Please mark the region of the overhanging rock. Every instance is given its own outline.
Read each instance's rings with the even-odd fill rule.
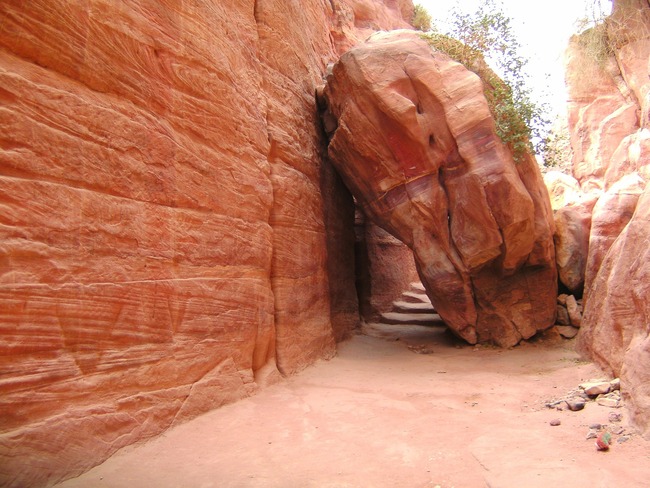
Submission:
[[[368,216],[413,249],[420,276],[433,303],[448,326],[468,343],[493,342],[506,348],[554,324],[557,283],[553,242],[553,221],[548,194],[533,156],[527,153],[515,164],[511,151],[499,139],[483,90],[483,83],[477,75],[433,48],[411,30],[375,34],[366,43],[347,52],[338,60],[318,97],[330,140],[328,154]]]

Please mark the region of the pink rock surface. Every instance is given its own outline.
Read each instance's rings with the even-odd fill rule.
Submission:
[[[646,189],[639,200],[634,215],[606,254],[590,290],[583,317],[582,326],[578,339],[578,345],[581,351],[614,375],[621,377],[621,390],[638,426],[647,433],[650,429],[650,370],[648,362],[650,355],[650,316],[650,248],[647,244],[650,240],[650,189]]]
[[[544,182],[550,195],[551,206],[554,211],[566,206],[578,203],[583,199],[584,194],[578,181],[570,175],[557,171],[550,171],[544,174]]]
[[[512,345],[552,325],[555,317],[556,279],[554,248],[552,242],[553,224],[549,199],[538,168],[530,155],[515,166],[510,150],[497,138],[480,79],[442,53],[433,53],[428,44],[412,32],[398,31],[375,35],[366,43],[343,54],[328,79],[324,94],[339,125],[332,134],[328,152],[367,215],[413,249],[419,273],[436,308],[450,328],[470,343],[489,341],[505,346]]]
[[[625,82],[625,75],[613,57],[600,59],[588,37],[588,33],[572,38],[566,57],[566,78],[569,95],[568,108],[569,129],[571,134],[571,145],[574,151],[573,174],[585,190],[593,188],[603,188],[605,173],[612,157],[623,140],[639,129],[639,104],[633,92]]]
[[[591,286],[599,270],[603,260],[614,242],[618,237],[630,220],[635,211],[638,200],[645,187],[645,183],[636,173],[632,173],[618,182],[599,198],[593,210],[591,229],[589,240],[589,253],[585,270],[585,289],[589,298]]]
[[[648,165],[650,161],[648,119],[650,85],[648,59],[650,55],[650,5],[640,0],[615,0],[611,18],[606,20],[607,35],[614,49],[613,56],[599,64],[580,53],[578,38],[574,39],[570,52],[567,78],[573,103],[570,117],[575,121],[573,139],[582,149],[583,157],[574,161],[574,172],[584,188],[591,185],[606,190],[594,206],[585,281],[585,308],[579,340],[581,352],[621,378],[621,391],[629,400],[637,423],[646,433],[650,431],[650,396],[647,386],[648,326],[648,274],[646,270],[648,201],[647,191]],[[591,79],[579,78],[586,68]]]
[[[582,295],[585,279],[585,271],[588,258],[592,210],[598,198],[593,197],[584,199],[578,203],[560,208],[554,213],[555,229],[554,239],[556,252],[556,261],[559,280],[571,293]]]
[[[198,2],[11,0],[0,3],[0,203],[2,210],[0,241],[0,486],[39,486],[79,473],[126,445],[160,433],[169,426],[248,395],[268,383],[335,353],[335,338],[345,337],[356,324],[354,283],[348,271],[352,250],[351,199],[323,162],[324,143],[313,104],[313,93],[328,63],[338,58],[330,32],[336,30],[334,9],[349,4],[309,1],[290,5],[282,1]],[[382,12],[379,28],[401,24],[410,2],[366,1]]]

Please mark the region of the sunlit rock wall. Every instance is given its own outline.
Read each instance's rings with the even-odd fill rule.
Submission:
[[[579,349],[613,375],[621,377],[622,391],[633,414],[633,419],[646,433],[650,433],[650,326],[650,266],[647,254],[650,229],[648,222],[649,203],[647,182],[650,177],[650,68],[650,4],[641,0],[614,0],[612,14],[606,21],[599,35],[607,49],[594,49],[594,30],[574,37],[568,51],[567,80],[570,95],[569,118],[574,156],[573,173],[584,189],[598,198],[593,210],[585,277],[585,310],[578,342]]]
[[[351,43],[366,28],[405,26],[411,2],[238,0],[233,2],[201,1],[7,0],[0,3],[0,405],[0,486],[42,486],[89,468],[123,446],[150,437],[179,422],[252,393],[261,386],[335,353],[335,339],[347,336],[357,322],[356,297],[351,273],[353,208],[351,198],[323,159],[323,139],[313,100],[314,88],[341,46]],[[358,16],[365,7],[367,19]]]

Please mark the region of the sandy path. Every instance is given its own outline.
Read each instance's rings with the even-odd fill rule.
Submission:
[[[441,330],[397,327],[369,330],[374,336],[357,336],[340,346],[338,356],[238,403],[221,408],[171,430],[145,444],[124,449],[109,460],[80,477],[63,483],[59,487],[154,487],[158,488],[295,487],[331,488],[338,487],[572,487],[650,487],[650,443],[636,435],[624,443],[614,442],[610,452],[597,452],[593,440],[585,440],[589,423],[607,423],[610,409],[591,402],[581,412],[557,411],[544,407],[545,400],[561,397],[582,381],[600,375],[594,365],[580,363],[569,342],[553,338],[522,345],[509,351],[461,346]],[[416,353],[408,345],[433,350],[428,354]],[[561,426],[549,426],[550,420],[560,418]]]

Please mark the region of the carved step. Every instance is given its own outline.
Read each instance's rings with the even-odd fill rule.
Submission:
[[[419,292],[410,291],[406,291],[402,293],[402,300],[405,301],[415,303],[425,303],[431,305],[430,299],[426,294]]]
[[[412,313],[391,312],[381,313],[381,322],[388,324],[404,324],[425,325],[438,326],[445,325],[438,314]]]
[[[421,292],[425,292],[425,288],[423,284],[420,282],[414,282],[410,284],[412,291]]]
[[[436,312],[435,309],[430,302],[417,302],[401,301],[402,300],[393,302],[393,312],[410,313],[427,313],[432,314]]]

